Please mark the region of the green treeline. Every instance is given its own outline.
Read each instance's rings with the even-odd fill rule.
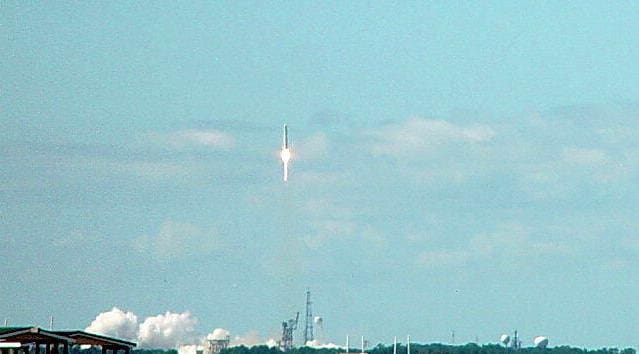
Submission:
[[[133,354],[178,354],[178,351],[174,349],[165,350],[161,349],[135,349],[130,352]]]
[[[636,354],[635,350],[631,348],[627,348],[622,350],[615,348],[605,348],[593,350],[584,349],[565,346],[561,346],[543,349],[537,348],[523,348],[516,350],[493,344],[480,346],[476,344],[456,345],[432,344],[411,344],[411,354],[516,354],[622,354]],[[279,354],[282,352],[275,348],[269,348],[265,346],[255,346],[250,348],[243,346],[238,346],[225,349],[219,354]],[[315,349],[307,347],[299,347],[291,350],[287,354],[338,354],[344,352],[342,349]],[[367,354],[393,354],[393,347],[380,344],[375,347],[366,351]],[[398,345],[397,354],[406,354],[406,346],[402,345]],[[352,348],[349,353],[359,353],[359,350]]]
[[[133,349],[130,354],[178,354],[178,351],[174,349]],[[102,354],[102,351],[100,347],[96,346],[89,348],[85,349],[81,349],[77,346],[73,346],[71,349],[71,354]],[[123,353],[121,350],[119,353]]]
[[[411,343],[411,354],[637,354],[635,349],[629,348],[624,349],[610,348],[595,349],[593,350],[577,348],[566,346],[561,346],[543,349],[537,348],[523,348],[516,350],[493,344],[485,345],[470,344],[462,345],[428,344],[421,344]],[[225,349],[219,354],[283,354],[278,348],[270,348],[266,346],[254,346],[252,347],[240,346]],[[341,349],[316,349],[308,347],[296,347],[286,354],[339,354],[345,351]],[[136,349],[131,352],[133,354],[177,354],[177,350],[149,349]],[[375,347],[366,351],[367,354],[393,354],[393,347],[380,344]],[[91,351],[90,349],[80,351],[74,354],[102,354],[97,350]],[[398,345],[397,350],[397,354],[406,354],[406,345]],[[359,349],[351,348],[350,353],[355,354],[359,354]]]

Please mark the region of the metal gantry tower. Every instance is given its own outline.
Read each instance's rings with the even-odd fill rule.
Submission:
[[[295,319],[291,319],[282,323],[282,338],[280,342],[280,349],[285,352],[291,350],[293,347],[293,332],[297,329],[297,325],[299,317],[299,312],[297,312]]]
[[[305,320],[304,341],[304,346],[308,342],[314,340],[313,329],[313,322],[314,320],[312,312],[312,308],[311,295],[309,289],[306,292],[306,316]]]

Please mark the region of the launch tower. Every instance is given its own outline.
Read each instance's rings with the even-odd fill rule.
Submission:
[[[309,289],[306,292],[306,316],[305,321],[304,340],[304,344],[314,339],[313,330],[313,322],[314,320],[312,312],[312,308],[311,295]]]
[[[297,329],[297,325],[299,317],[299,312],[297,312],[295,319],[291,319],[282,323],[282,336],[281,340],[279,344],[281,350],[285,352],[293,348],[293,332]]]

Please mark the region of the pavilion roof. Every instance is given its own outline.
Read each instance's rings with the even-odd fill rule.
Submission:
[[[76,342],[73,338],[50,331],[44,330],[37,327],[0,327],[0,341],[7,342],[34,343],[34,342],[47,343],[63,343],[72,344]]]
[[[69,337],[74,339],[76,344],[87,345],[97,345],[111,348],[115,347],[124,349],[125,347],[130,349],[136,346],[136,343],[115,338],[91,333],[77,330],[75,331],[55,331],[55,333]]]

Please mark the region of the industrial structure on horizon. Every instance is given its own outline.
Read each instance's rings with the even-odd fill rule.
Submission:
[[[315,317],[313,316],[312,307],[311,294],[310,290],[306,290],[305,315],[305,322],[303,344],[304,345],[314,340],[314,323],[318,323],[321,327],[323,320],[320,316]],[[297,327],[299,319],[299,312],[297,312],[295,318],[296,319],[290,319],[282,322],[282,335],[281,339],[278,343],[279,347],[282,351],[288,351],[294,347],[294,336],[293,334]]]
[[[314,340],[313,328],[313,324],[314,318],[312,312],[312,306],[310,290],[306,290],[306,314],[305,321],[304,340],[304,344]]]
[[[225,337],[221,338],[207,338],[206,343],[203,354],[218,354],[229,346],[230,342],[230,336],[226,335]]]
[[[297,312],[295,319],[290,319],[287,321],[282,322],[282,337],[279,343],[279,346],[282,351],[287,351],[293,348],[294,344],[293,339],[293,333],[297,328],[298,321],[299,317],[299,312]]]
[[[508,334],[504,334],[500,336],[500,341],[505,347],[515,349],[520,349],[522,345],[522,341],[519,338],[517,329],[515,330],[512,339]],[[538,348],[545,348],[548,346],[549,342],[548,338],[544,336],[537,336],[533,338],[533,345]]]

